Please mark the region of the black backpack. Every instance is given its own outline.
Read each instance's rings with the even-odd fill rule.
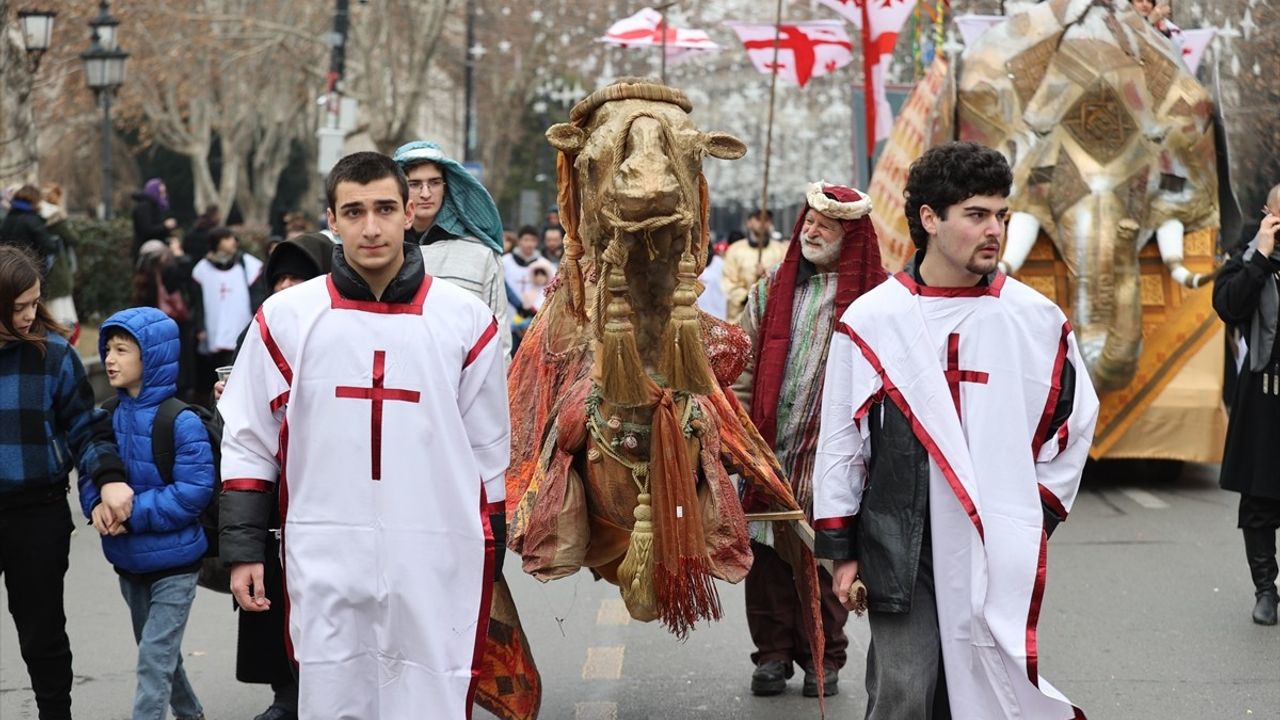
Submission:
[[[167,484],[173,483],[173,472],[176,455],[174,429],[177,417],[181,412],[189,410],[197,416],[205,428],[212,451],[215,480],[213,494],[209,503],[198,518],[208,542],[208,548],[205,553],[206,558],[216,558],[218,554],[218,510],[219,498],[222,491],[222,480],[220,476],[220,454],[222,435],[222,421],[220,416],[201,406],[189,405],[171,396],[162,402],[157,410],[152,429],[153,461],[163,481]],[[112,414],[119,403],[119,398],[111,398],[102,404],[102,408]]]

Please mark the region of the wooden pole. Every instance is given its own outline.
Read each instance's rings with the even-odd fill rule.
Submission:
[[[660,50],[661,54],[660,63],[660,77],[662,84],[667,85],[666,69],[667,63],[667,40],[669,25],[667,18],[666,11],[670,8],[678,4],[678,2],[674,1],[657,6],[654,9],[663,14],[658,26],[661,33],[661,43]]]
[[[778,0],[776,5],[775,22],[775,33],[773,47],[773,55],[766,140],[761,201],[758,211],[763,211],[768,208],[768,189],[770,169],[772,134],[774,119],[777,77],[778,73],[778,59],[780,40],[780,27],[782,12],[783,0]],[[764,247],[769,238],[762,238],[758,246],[758,265],[762,263]]]

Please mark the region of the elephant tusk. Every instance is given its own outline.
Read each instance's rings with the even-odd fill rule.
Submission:
[[[1040,229],[1040,223],[1034,216],[1025,212],[1017,211],[1012,213],[1007,230],[1007,241],[1005,250],[1000,262],[1000,266],[1003,271],[1009,274],[1017,273],[1027,258],[1038,237]]]
[[[1185,287],[1192,289],[1198,288],[1211,278],[1212,274],[1193,273],[1183,265],[1185,228],[1182,222],[1176,219],[1171,219],[1159,226],[1156,231],[1157,244],[1162,259],[1169,270],[1174,281]]]

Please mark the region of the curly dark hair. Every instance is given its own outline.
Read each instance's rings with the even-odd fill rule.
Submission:
[[[971,197],[999,195],[1008,198],[1012,181],[1012,173],[1006,159],[998,151],[974,142],[951,142],[931,149],[911,164],[904,193],[906,215],[911,238],[917,249],[926,249],[929,234],[923,228],[920,218],[920,209],[927,204],[945,221],[948,208]]]

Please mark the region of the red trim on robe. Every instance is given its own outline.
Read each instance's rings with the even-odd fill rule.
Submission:
[[[990,284],[971,287],[934,287],[917,283],[912,276],[904,271],[900,271],[893,276],[913,295],[928,297],[938,297],[955,298],[1000,297],[1007,276],[1002,272],[997,272],[994,278]]]
[[[837,330],[847,335],[855,343],[881,379],[883,390],[910,422],[915,435],[925,448],[931,458],[938,466],[975,528],[981,540],[985,543],[985,535],[982,521],[975,504],[947,459],[928,432],[914,414],[902,393],[890,379],[875,353],[865,341],[845,323],[837,323]]]
[[[813,530],[820,530],[831,531],[845,529],[855,526],[856,520],[856,516],[851,515],[849,516],[815,519],[813,526]]]
[[[239,478],[223,480],[222,487],[223,492],[233,491],[252,492],[269,493],[274,491],[274,484],[268,481],[260,479]]]
[[[871,408],[875,403],[883,400],[883,392],[877,392],[867,399],[864,403],[855,413],[852,420],[860,425],[861,421],[869,413]]]
[[[494,318],[469,351],[464,359],[463,369],[465,369],[476,360],[483,350],[496,335],[498,328],[496,318]]]
[[[410,303],[388,303],[376,301],[369,301],[353,300],[343,297],[338,291],[331,275],[325,277],[331,301],[331,309],[352,310],[383,314],[401,314],[422,315],[423,305],[433,280],[432,276],[425,273],[422,282]]]
[[[1069,427],[1068,423],[1064,422],[1058,433],[1058,452],[1060,453],[1064,451],[1068,443],[1069,435]]]
[[[1068,341],[1071,330],[1070,322],[1066,322],[1063,326],[1058,350],[1053,367],[1049,391],[1044,409],[1033,438],[1032,451],[1033,458],[1037,458],[1043,445],[1050,440],[1049,434],[1055,410],[1061,395],[1061,377],[1069,347]],[[1065,446],[1065,435],[1060,438],[1060,449]],[[1062,428],[1066,427],[1065,420]]]
[[[1039,494],[1042,502],[1053,512],[1059,517],[1064,519],[1068,516],[1068,512],[1058,497],[1043,484],[1038,484]]]
[[[506,509],[506,505],[505,501],[498,501],[494,502],[490,502],[485,504],[483,509],[486,515],[501,514],[505,515]]]
[[[1045,587],[1047,571],[1047,533],[1042,530],[1041,537],[1038,564],[1027,618],[1026,635],[1026,667],[1029,680],[1035,687],[1039,688],[1037,633],[1037,628]]]
[[[258,307],[255,318],[258,323],[261,337],[272,359],[287,385],[292,386],[293,380],[292,370],[279,347],[272,336],[266,321],[262,308]]]
[[[279,435],[277,458],[280,466],[278,486],[279,490],[279,560],[281,567],[282,593],[284,605],[284,646],[287,658],[297,671],[299,666],[297,661],[291,636],[289,623],[291,607],[288,589],[285,544],[285,527],[287,518],[289,499],[287,476],[288,434],[287,417],[282,423]]]
[[[471,679],[469,683],[466,698],[466,719],[471,720],[475,697],[481,672],[487,637],[494,582],[496,559],[495,537],[489,520],[490,506],[499,505],[505,508],[505,502],[489,503],[482,479],[481,478],[480,493],[480,518],[485,537],[482,589],[471,670]]]
[[[286,390],[273,399],[270,403],[271,412],[273,413],[286,405],[289,399],[290,394],[290,390]]]

